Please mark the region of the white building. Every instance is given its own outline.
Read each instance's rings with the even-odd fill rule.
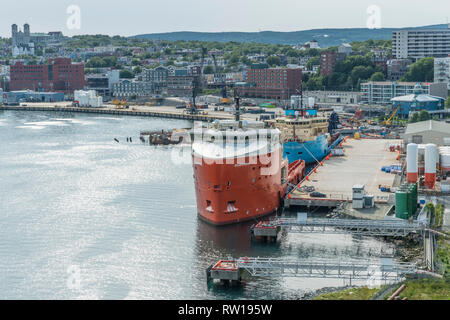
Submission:
[[[434,61],[434,82],[439,83],[446,83],[449,91],[450,89],[450,56],[443,58],[435,58]]]
[[[338,48],[338,53],[345,54],[347,56],[351,54],[353,52],[352,47],[349,43],[342,43]]]
[[[414,58],[416,59],[426,57],[447,57],[450,53],[450,24],[448,29],[408,29],[396,31],[393,31],[392,40],[392,52],[395,57],[399,59],[406,58]]]
[[[382,105],[387,105],[391,104],[391,99],[400,96],[410,95],[414,93],[414,89],[417,83],[415,82],[393,82],[388,81],[384,82],[366,82],[361,84],[361,91],[362,95],[361,102],[365,104]],[[447,88],[443,85],[439,83],[421,83],[422,93],[436,96],[446,98]]]

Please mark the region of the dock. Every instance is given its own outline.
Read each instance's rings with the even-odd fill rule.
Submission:
[[[241,283],[243,276],[258,277],[290,277],[313,278],[340,278],[360,280],[372,280],[397,281],[403,278],[407,275],[415,274],[419,271],[416,264],[398,262],[390,258],[382,258],[378,260],[369,261],[328,259],[307,259],[291,260],[272,258],[250,258],[246,257],[233,260],[222,260],[211,266],[206,270],[207,274],[207,281],[219,280],[223,283],[230,282]]]
[[[80,113],[99,114],[118,115],[131,116],[150,117],[167,118],[187,120],[211,122],[217,119],[220,120],[230,120],[234,118],[233,116],[225,113],[221,114],[216,112],[210,115],[200,114],[190,114],[178,111],[174,108],[170,109],[167,107],[153,107],[143,108],[135,107],[137,108],[130,107],[130,109],[116,109],[112,107],[93,108],[89,107],[79,107],[65,106],[60,104],[58,105],[38,104],[34,105],[28,102],[26,106],[0,106],[0,110],[31,111],[60,112]]]
[[[390,144],[400,144],[400,140],[374,139],[347,139],[343,144],[344,156],[333,156],[328,159],[324,159],[301,183],[288,194],[285,200],[285,206],[329,207],[330,208],[335,207],[342,203],[351,202],[352,198],[352,189],[354,185],[364,185],[366,193],[374,196],[375,203],[387,204],[389,200],[389,193],[383,192],[379,189],[379,185],[393,186],[396,175],[392,174],[386,173],[381,170],[382,166],[388,166],[397,163],[398,152],[390,152],[389,147]],[[324,194],[324,198],[310,196],[312,191]]]
[[[252,227],[251,234],[254,237],[268,237],[275,241],[282,228],[288,232],[299,233],[343,234],[350,234],[368,236],[404,237],[412,233],[422,235],[427,229],[427,225],[419,221],[412,221],[391,219],[387,220],[351,219],[340,219],[314,218],[308,217],[306,213],[299,213],[297,218],[278,218],[268,221],[262,221]]]

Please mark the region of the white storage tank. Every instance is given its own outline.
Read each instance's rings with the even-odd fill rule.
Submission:
[[[408,183],[416,183],[418,179],[418,145],[414,143],[411,143],[407,145],[407,180]]]
[[[440,147],[439,150],[440,156],[439,154],[440,164],[441,170],[444,172],[450,172],[450,147]]]
[[[429,189],[433,189],[435,185],[436,179],[436,161],[437,163],[436,156],[436,145],[432,144],[427,144],[425,148],[425,184]]]

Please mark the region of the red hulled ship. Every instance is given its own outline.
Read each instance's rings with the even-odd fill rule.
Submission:
[[[283,199],[288,189],[289,184],[298,184],[305,172],[305,163],[301,159],[290,164],[287,159],[283,159],[283,150],[279,140],[280,133],[278,129],[266,129],[264,122],[254,121],[243,121],[239,119],[239,103],[237,99],[237,113],[236,120],[217,121],[204,127],[194,129],[194,134],[192,147],[193,167],[198,214],[200,218],[214,225],[222,225],[236,223],[261,217],[272,213],[281,207]]]

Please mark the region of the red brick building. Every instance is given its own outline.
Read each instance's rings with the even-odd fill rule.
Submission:
[[[10,68],[10,89],[11,91],[27,89],[37,91],[49,91],[56,92],[73,93],[74,90],[79,90],[84,88],[86,84],[84,69],[84,63],[72,63],[70,58],[56,58],[54,59],[49,59],[49,64],[35,65],[24,65],[23,62],[18,62]]]
[[[324,52],[321,54],[320,63],[320,75],[325,76],[331,75],[333,73],[335,65],[337,64],[338,60],[338,53],[334,52]]]
[[[247,69],[247,81],[245,86],[238,87],[241,96],[246,97],[276,99],[289,99],[293,95],[297,94],[302,82],[302,70],[299,68],[292,69],[284,68],[269,68],[265,65],[257,65]]]

